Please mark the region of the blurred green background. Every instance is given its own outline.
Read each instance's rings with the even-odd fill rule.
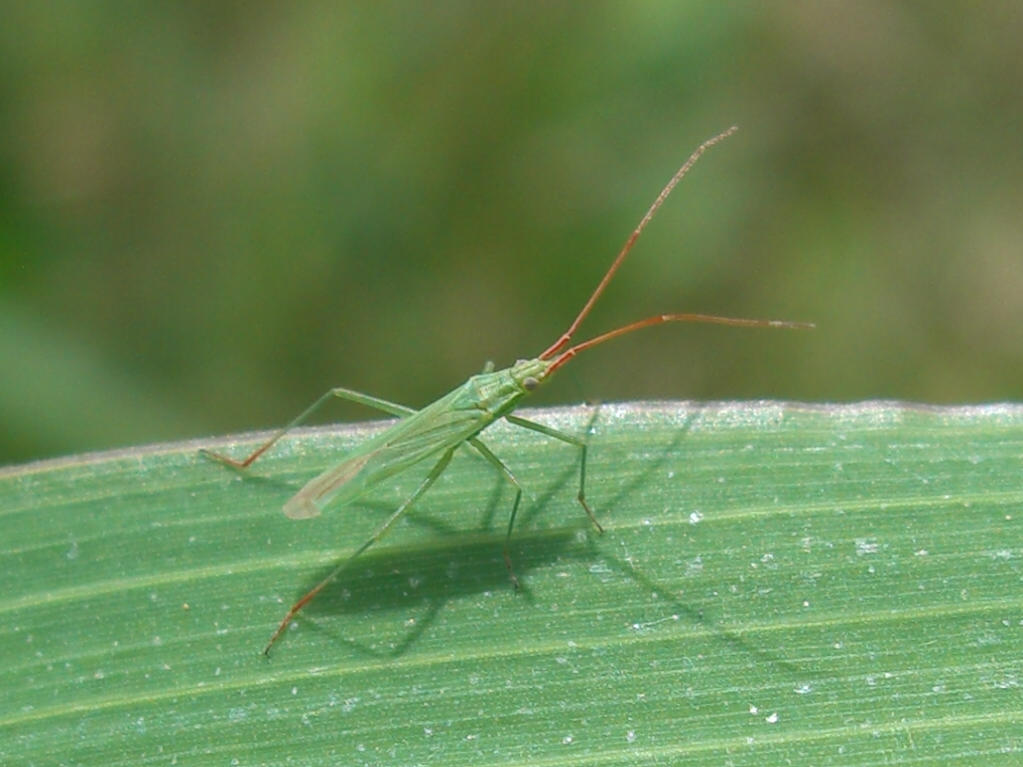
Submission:
[[[1023,6],[1017,2],[741,4],[668,2],[487,3],[4,2],[0,44],[0,462],[272,426],[285,422],[331,385],[344,385],[412,405],[426,404],[492,360],[501,366],[541,351],[565,328],[659,188],[698,143],[735,122],[741,132],[707,154],[662,210],[581,336],[660,311],[695,311],[816,321],[814,333],[675,326],[655,329],[583,355],[532,400],[541,403],[640,398],[778,398],[826,401],[884,397],[946,403],[1016,399],[1023,379],[1023,55]],[[327,420],[377,417],[339,404]]]

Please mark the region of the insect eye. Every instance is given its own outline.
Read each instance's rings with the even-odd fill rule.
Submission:
[[[532,391],[536,389],[539,385],[539,380],[532,376],[528,376],[522,380],[522,384],[523,388],[528,391]]]

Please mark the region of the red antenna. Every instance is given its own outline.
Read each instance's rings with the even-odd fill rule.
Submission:
[[[732,318],[698,314],[668,314],[656,315],[607,332],[571,347],[562,352],[606,288],[647,225],[675,187],[688,172],[705,151],[737,131],[738,126],[733,126],[725,131],[705,141],[694,151],[662,190],[628,238],[598,285],[575,319],[559,339],[539,355],[539,359],[546,360],[558,355],[548,371],[548,375],[581,351],[619,336],[644,328],[668,322],[697,322],[735,326],[808,329],[815,326],[810,323]]]
[[[625,334],[648,327],[670,322],[693,322],[734,326],[802,329],[811,329],[815,327],[813,323],[735,318],[710,315],[686,313],[687,314],[672,314],[656,315],[604,333],[573,346],[559,354],[547,371],[547,376],[567,362],[579,352]]]

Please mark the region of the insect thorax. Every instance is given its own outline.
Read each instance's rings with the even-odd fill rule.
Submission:
[[[477,408],[490,412],[495,418],[511,412],[519,401],[537,386],[543,380],[550,363],[539,359],[517,361],[512,367],[492,372],[484,372],[469,379],[467,386],[471,387]]]

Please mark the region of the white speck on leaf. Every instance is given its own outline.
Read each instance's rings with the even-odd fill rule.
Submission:
[[[859,538],[855,539],[856,555],[861,556],[872,555],[878,553],[880,547],[876,540],[871,538]]]

